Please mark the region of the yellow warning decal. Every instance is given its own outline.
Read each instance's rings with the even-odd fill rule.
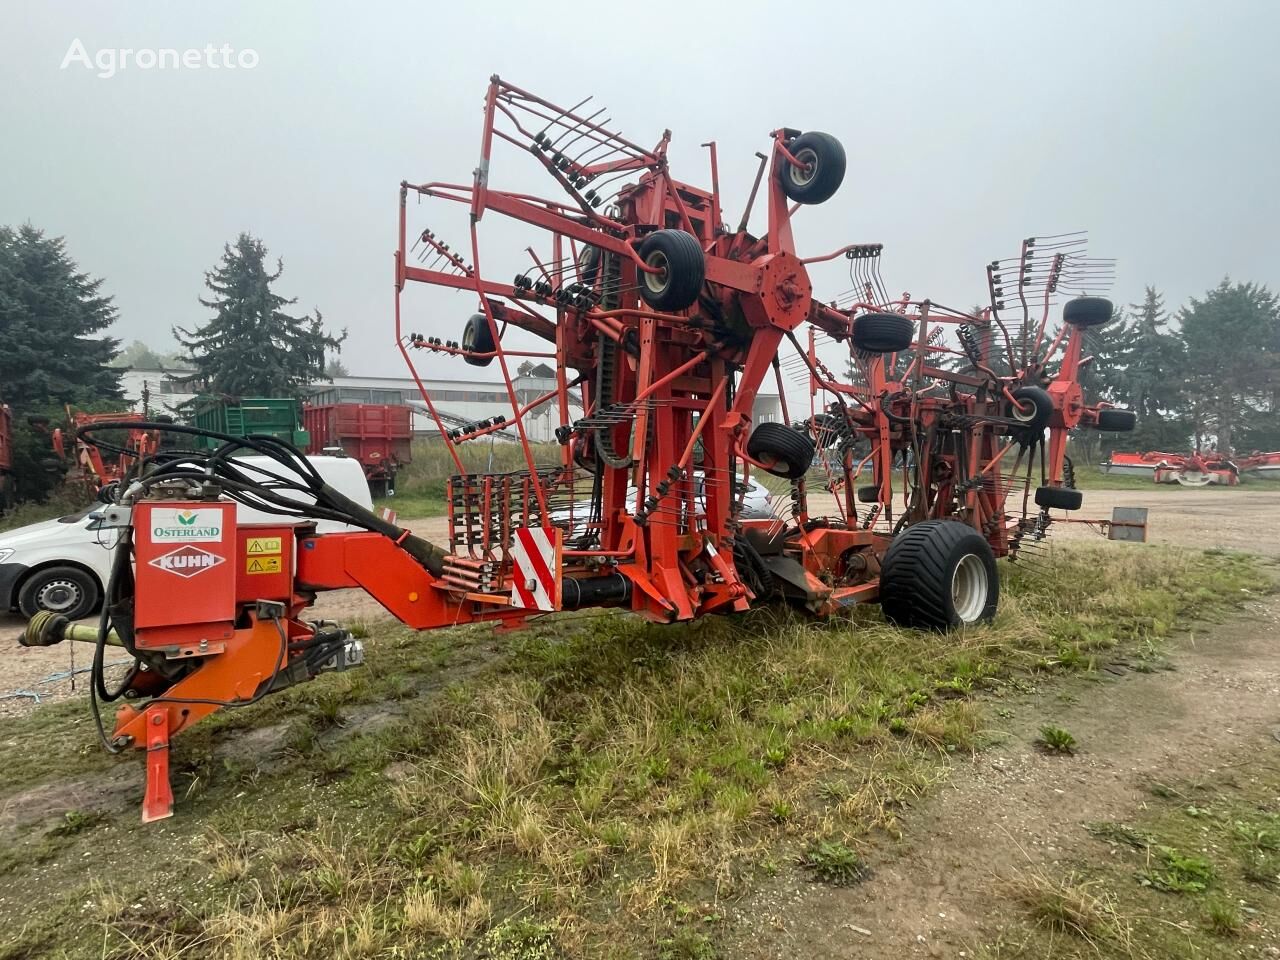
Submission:
[[[281,556],[272,556],[268,557],[246,557],[246,574],[264,574],[279,573],[281,569]]]
[[[251,555],[276,554],[281,553],[281,537],[252,537],[247,539],[247,553]]]

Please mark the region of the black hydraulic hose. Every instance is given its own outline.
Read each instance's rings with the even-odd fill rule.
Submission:
[[[349,498],[328,484],[324,484],[321,489],[327,499],[347,511],[357,524],[382,534],[395,542],[433,574],[438,576],[443,573],[444,551],[428,541],[380,517]]]
[[[93,443],[92,431],[121,428],[154,430],[219,440],[222,444],[211,453],[174,453],[150,473],[134,482],[148,485],[165,480],[187,480],[195,482],[215,479],[234,500],[264,512],[288,516],[324,519],[351,524],[389,537],[434,575],[442,575],[445,552],[437,546],[386,520],[349,498],[327,483],[302,452],[285,440],[267,435],[239,437],[180,424],[130,421],[104,421],[80,431],[86,442]],[[264,474],[277,485],[273,488],[233,463],[231,456],[241,450],[252,451],[271,459],[301,478],[300,483],[256,466],[248,470]],[[274,490],[289,490],[310,495],[316,503],[303,503],[278,494]]]

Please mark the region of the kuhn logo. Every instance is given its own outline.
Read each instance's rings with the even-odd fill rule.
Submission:
[[[154,542],[170,541],[185,542],[221,542],[223,512],[219,509],[154,509],[151,516],[151,534]]]
[[[161,570],[186,578],[194,577],[224,562],[224,558],[192,546],[184,546],[150,560],[149,564]]]

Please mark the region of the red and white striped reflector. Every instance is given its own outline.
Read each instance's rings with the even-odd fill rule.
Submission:
[[[513,606],[533,610],[552,611],[561,609],[560,572],[562,530],[534,527],[516,529],[512,548],[512,581],[511,602]]]

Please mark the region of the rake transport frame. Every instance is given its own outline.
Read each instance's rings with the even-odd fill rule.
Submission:
[[[70,637],[96,640],[93,702],[123,698],[107,748],[147,750],[146,821],[172,813],[167,756],[171,735],[222,707],[255,702],[273,690],[362,660],[360,645],[336,624],[302,619],[319,591],[361,587],[404,623],[419,630],[488,621],[511,627],[543,613],[591,607],[623,608],[657,622],[679,622],[780,597],[822,616],[877,598],[894,622],[942,630],[993,616],[999,589],[994,557],[1018,554],[1025,537],[1043,538],[1052,509],[1079,507],[1064,449],[1067,431],[1128,414],[1085,404],[1079,383],[1084,331],[1111,318],[1110,302],[1093,296],[1069,300],[1058,333],[1047,330],[1057,290],[1103,285],[1111,266],[1084,260],[1076,237],[1026,241],[1016,261],[987,268],[993,306],[970,314],[908,297],[890,301],[878,280],[879,244],[854,244],[807,259],[797,253],[791,225],[801,207],[831,198],[844,178],[845,151],[827,134],[775,129],[738,226],[724,224],[715,146],[709,143],[710,190],[676,181],[667,169],[668,132],[649,150],[611,131],[585,101],[568,110],[493,77],[486,95],[480,161],[471,183],[401,183],[395,274],[397,342],[412,370],[416,350],[453,355],[476,367],[497,364],[513,412],[472,425],[448,427],[425,388],[422,397],[459,472],[449,483],[449,544],[435,546],[341,496],[287,442],[271,437],[231,437],[189,427],[155,426],[220,444],[212,453],[161,454],[134,472],[105,518],[122,533],[101,622],[95,631],[44,615],[31,621],[24,643],[46,644]],[[456,340],[406,333],[404,294],[414,283],[475,294],[479,307]],[[481,228],[497,215],[546,232],[549,243],[510,282],[493,279],[482,263]],[[781,353],[789,347],[804,366],[811,389],[835,399],[802,423],[752,423],[753,400],[772,377],[788,420]],[[558,200],[496,189],[489,179],[500,143],[534,160],[562,189]],[[527,469],[503,474],[467,473],[457,444],[515,427]],[[428,230],[409,230],[409,198],[461,205],[471,216],[470,252],[464,256]],[[754,468],[791,481],[790,517],[752,520],[741,517],[742,482]],[[814,299],[808,266],[843,257],[861,283],[844,306]],[[539,398],[518,397],[511,362],[528,356],[555,359],[556,387]],[[546,403],[558,418],[559,457],[538,463],[524,420]],[[820,448],[837,514],[812,517],[805,479]],[[128,678],[111,690],[102,677],[103,649],[114,643],[137,660]],[[814,342],[820,335],[849,349],[852,376],[843,382],[825,368]],[[233,500],[284,516],[278,525],[240,523]],[[507,349],[503,341],[514,327],[549,342],[546,351]],[[273,458],[279,470],[249,474],[231,458],[248,453]],[[317,535],[306,519],[342,520],[368,531]],[[759,237],[746,227],[762,190],[768,225]],[[943,325],[955,325],[960,349],[946,347]],[[893,490],[898,472],[907,480],[900,510]],[[1000,315],[1012,297],[1018,324]],[[1032,510],[1030,487],[1037,466],[1040,476]],[[856,492],[865,470],[871,492]]]

